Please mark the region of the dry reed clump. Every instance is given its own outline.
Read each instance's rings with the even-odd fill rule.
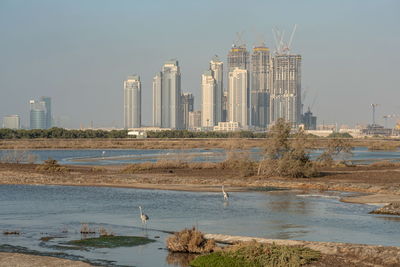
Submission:
[[[101,226],[98,230],[99,235],[102,236],[114,236],[114,233],[112,231],[105,229],[107,228],[102,227]]]
[[[217,168],[224,169],[228,169],[238,171],[238,174],[243,177],[247,177],[256,174],[257,165],[256,162],[252,161],[250,158],[249,152],[245,151],[229,151],[228,153],[227,151],[227,156],[225,161],[218,163]]]
[[[90,228],[89,225],[90,224],[85,223],[81,223],[80,233],[84,235],[91,234],[95,234],[96,232],[95,230]]]
[[[67,172],[68,170],[67,168],[58,164],[57,160],[55,160],[50,158],[47,160],[45,160],[43,164],[37,166],[36,169],[38,171],[45,172],[49,172],[53,173],[56,172],[60,173]]]
[[[176,233],[168,238],[166,242],[167,242],[167,249],[173,252],[196,253],[209,253],[214,251],[216,247],[215,240],[209,240],[205,239],[203,233],[199,231],[194,227],[191,229],[185,229],[181,231]]]

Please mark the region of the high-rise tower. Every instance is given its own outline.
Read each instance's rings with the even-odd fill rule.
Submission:
[[[51,98],[49,97],[42,96],[40,100],[41,101],[45,103],[46,113],[46,123],[45,121],[46,125],[45,128],[48,129],[52,127],[52,119],[51,102]]]
[[[157,127],[161,127],[161,120],[162,94],[162,72],[158,72],[153,79],[153,126]]]
[[[201,116],[201,123],[202,127],[213,127],[216,123],[216,105],[217,85],[216,81],[213,76],[213,70],[208,70],[203,73],[201,86],[202,90]]]
[[[124,125],[125,129],[132,128],[137,128],[141,127],[141,85],[140,76],[136,75],[131,75],[133,76],[128,76],[127,80],[124,81]]]
[[[229,88],[228,95],[228,120],[234,122],[238,122],[240,127],[249,127],[249,103],[248,70],[239,68],[235,68],[229,72],[228,87]]]
[[[162,72],[156,75],[153,80],[153,125],[159,127],[177,129],[182,129],[183,127],[181,109],[181,77],[179,65],[177,60],[172,60],[165,62],[162,68]]]
[[[301,123],[301,55],[283,54],[275,54],[272,59],[272,71],[273,77],[270,98],[271,111],[270,118],[271,123],[275,122],[280,118],[284,119],[294,127]]]
[[[244,44],[234,44],[228,54],[228,84],[227,101],[228,99],[227,121],[232,121],[239,122],[240,127],[248,127],[250,122],[249,119],[250,115],[248,110],[250,105],[250,96],[249,92],[250,82],[250,64],[249,53]]]
[[[181,102],[183,127],[181,128],[186,129],[190,128],[189,127],[189,113],[194,111],[194,97],[192,93],[182,93],[181,98]]]
[[[293,127],[297,127],[301,122],[301,59],[301,55],[291,54],[291,45],[297,25],[295,25],[287,43],[283,39],[284,33],[275,28],[273,31],[276,42],[276,51],[272,59],[271,69],[272,77],[272,83],[270,93],[270,122],[275,123],[280,118],[281,118],[290,123]]]
[[[218,122],[224,121],[223,112],[223,99],[224,95],[223,80],[223,62],[217,57],[219,56],[215,56],[210,62],[210,69],[212,72],[212,74],[216,84],[215,93],[215,119],[214,124],[218,124]]]
[[[251,64],[251,120],[251,125],[259,127],[266,127],[269,123],[269,103],[270,85],[271,81],[270,76],[270,54],[269,49],[263,44],[260,45],[253,48]]]
[[[46,104],[44,101],[40,101],[30,100],[29,105],[30,103],[30,129],[46,129]]]

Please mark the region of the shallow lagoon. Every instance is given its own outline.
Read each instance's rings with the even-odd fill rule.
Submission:
[[[188,192],[97,187],[0,185],[0,230],[20,230],[23,234],[19,236],[10,236],[0,235],[0,244],[25,247],[42,252],[52,252],[61,251],[70,255],[80,256],[91,261],[107,265],[150,266],[169,266],[173,260],[165,249],[165,231],[176,231],[187,227],[196,226],[203,232],[254,236],[272,238],[361,243],[400,246],[400,217],[367,214],[374,206],[345,203],[338,202],[340,197],[349,194],[337,192],[274,191],[264,192],[248,192],[232,193],[229,202],[224,202],[221,193],[198,192]],[[102,226],[120,235],[137,235],[152,238],[158,235],[157,242],[136,247],[107,249],[91,249],[87,251],[58,249],[53,246],[66,241],[80,238],[79,230],[81,221],[96,227]],[[143,206],[150,219],[147,230],[142,228],[139,217],[138,205]],[[45,243],[40,241],[41,236],[56,235],[62,237]],[[101,262],[107,260],[113,262]]]
[[[222,149],[159,149],[111,149],[107,150],[95,149],[84,149],[80,150],[33,150],[28,152],[38,156],[38,163],[50,157],[57,160],[60,164],[89,165],[113,165],[128,164],[146,162],[153,162],[164,159],[173,160],[198,161],[202,162],[207,161],[215,162],[222,161],[226,158],[226,150]],[[356,147],[353,151],[353,155],[349,160],[362,164],[369,163],[379,160],[383,160],[400,161],[400,153],[397,151],[370,151],[364,147]],[[257,160],[262,157],[261,152],[262,150],[258,148],[250,149],[250,155],[253,159]],[[311,158],[317,157],[321,152],[321,150],[315,150],[310,153]],[[0,158],[9,151],[7,150],[0,150]]]

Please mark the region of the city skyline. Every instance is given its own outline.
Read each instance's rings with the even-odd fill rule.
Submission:
[[[22,125],[29,126],[29,110],[26,104],[28,100],[41,95],[50,95],[55,105],[52,113],[56,116],[68,116],[69,120],[63,126],[77,128],[81,125],[89,126],[93,120],[95,127],[123,127],[123,115],[121,81],[130,73],[139,73],[143,81],[143,102],[150,103],[152,98],[151,81],[154,74],[166,59],[178,57],[182,68],[182,92],[192,92],[196,100],[200,99],[200,76],[207,67],[207,60],[217,53],[227,67],[226,52],[235,39],[235,33],[245,30],[243,38],[250,51],[261,38],[272,51],[275,47],[271,29],[276,25],[289,32],[294,24],[299,24],[292,46],[293,52],[304,57],[302,87],[306,92],[304,111],[314,102],[312,112],[317,115],[319,122],[344,124],[371,123],[371,103],[379,103],[376,114],[377,122],[384,125],[384,115],[400,113],[400,107],[396,101],[400,94],[396,87],[400,79],[396,73],[396,63],[400,57],[397,51],[400,41],[398,30],[400,22],[396,12],[400,7],[398,1],[347,1],[343,3],[319,3],[315,1],[279,3],[255,1],[241,8],[233,8],[232,13],[222,12],[228,1],[222,1],[216,4],[212,14],[221,14],[220,23],[211,24],[192,14],[200,14],[206,4],[178,2],[169,5],[155,1],[134,6],[144,14],[134,18],[124,15],[134,5],[128,2],[122,2],[118,5],[99,1],[94,9],[91,1],[82,4],[73,1],[66,3],[53,3],[49,1],[37,1],[33,4],[16,0],[0,2],[0,31],[5,39],[0,45],[0,55],[3,60],[0,66],[0,118],[10,114],[20,114]],[[165,9],[169,10],[168,16],[175,15],[178,19],[162,34],[159,23],[166,18]],[[142,125],[152,125],[151,104],[141,110],[145,114]],[[125,32],[133,25],[141,25],[135,32],[135,36],[126,36]],[[246,21],[235,19],[240,14],[247,17]],[[113,19],[110,25],[106,26],[109,20],[101,21],[103,17]],[[393,125],[396,121],[390,118],[387,125]],[[146,24],[137,23],[146,16]],[[25,41],[25,37],[30,39],[29,47]],[[195,109],[200,109],[198,100]],[[354,17],[354,9],[359,10]],[[69,104],[74,102],[74,110]],[[145,10],[154,10],[151,14]],[[321,21],[317,26],[314,21]]]

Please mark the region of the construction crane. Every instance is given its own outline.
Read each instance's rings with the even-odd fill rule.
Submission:
[[[272,31],[274,37],[276,48],[276,53],[279,54],[287,54],[290,52],[291,46],[293,39],[295,33],[297,28],[297,24],[295,24],[291,34],[288,42],[286,43],[284,40],[285,32],[280,30],[276,27],[273,28]]]

